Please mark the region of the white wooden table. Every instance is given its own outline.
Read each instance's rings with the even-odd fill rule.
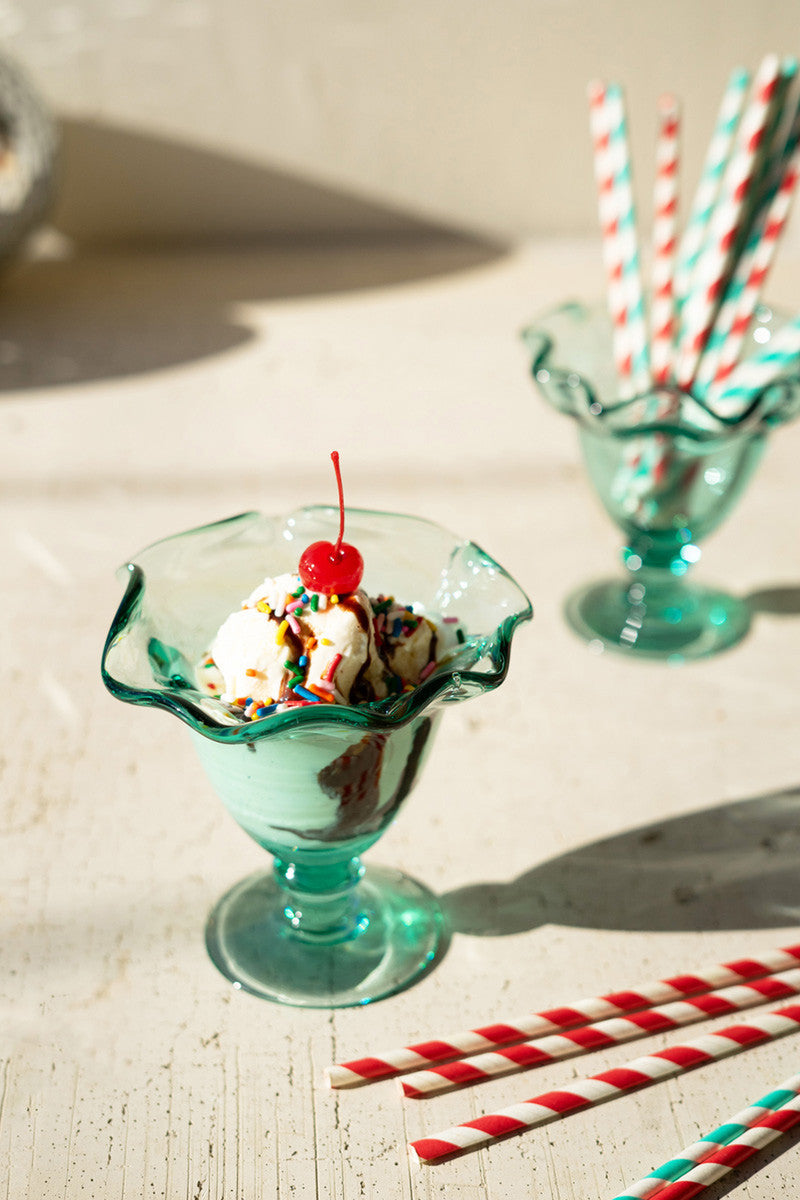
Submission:
[[[670,1041],[659,1037],[434,1100],[403,1104],[392,1081],[336,1095],[322,1081],[327,1063],[800,939],[800,425],[779,431],[740,509],[707,544],[696,573],[756,599],[758,613],[746,642],[715,660],[675,669],[590,654],[562,623],[561,600],[578,583],[616,568],[618,535],[588,492],[572,427],[535,395],[517,330],[540,309],[570,295],[596,296],[602,280],[596,243],[543,243],[501,250],[446,243],[104,258],[17,266],[0,286],[0,535],[4,694],[0,923],[0,1198],[99,1197],[292,1198],[608,1198],[797,1069],[799,1040],[790,1037],[436,1168],[411,1169],[405,1141],[593,1072]],[[220,893],[265,858],[227,815],[202,776],[185,730],[162,713],[118,705],[99,683],[99,650],[120,594],[113,570],[154,538],[249,508],[271,511],[333,498],[328,451],[341,451],[348,504],[422,513],[487,547],[531,593],[537,618],[519,633],[505,687],[448,712],[422,783],[370,858],[408,870],[443,896],[455,929],[447,956],[417,987],[363,1010],[303,1011],[273,1006],[231,989],[205,956],[204,919]],[[735,1179],[736,1200],[795,1194],[800,1184],[797,1138],[788,1137]],[[800,308],[796,263],[781,262],[772,296]]]

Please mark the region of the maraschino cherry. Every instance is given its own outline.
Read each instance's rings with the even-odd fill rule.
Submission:
[[[343,541],[344,525],[344,510],[343,491],[338,452],[334,451],[331,455],[337,481],[340,515],[339,534],[336,543],[318,541],[310,545],[303,553],[299,562],[299,574],[304,586],[309,590],[328,595],[343,595],[357,590],[362,577],[364,565],[360,552],[353,546]]]

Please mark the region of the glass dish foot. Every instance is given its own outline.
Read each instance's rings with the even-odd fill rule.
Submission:
[[[565,618],[576,633],[589,642],[599,641],[603,647],[637,657],[646,657],[678,662],[711,656],[735,645],[745,637],[750,627],[751,613],[746,601],[715,589],[677,581],[650,589],[638,582],[633,584],[617,579],[587,585],[572,594],[565,603]]]
[[[240,881],[216,904],[206,926],[206,944],[210,957],[219,970],[238,987],[271,1001],[305,1007],[341,1007],[367,1004],[400,991],[431,968],[443,947],[445,923],[437,897],[416,881],[391,868],[368,867],[352,893],[356,919],[351,932],[344,939],[310,934],[298,935],[291,923],[292,913],[287,908],[287,893],[269,869]]]

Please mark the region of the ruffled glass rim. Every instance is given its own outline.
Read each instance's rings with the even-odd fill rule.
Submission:
[[[570,322],[594,323],[595,335],[607,333],[607,363],[611,364],[611,324],[605,304],[587,305],[579,301],[569,301],[548,310],[523,329],[520,335],[531,355],[531,375],[549,400],[591,432],[623,439],[658,434],[705,444],[725,441],[735,436],[768,431],[794,417],[800,410],[800,371],[786,372],[754,393],[751,402],[733,417],[719,413],[702,397],[674,387],[663,387],[625,399],[609,401],[602,396],[604,389],[595,382],[597,375],[576,365],[559,365],[558,360],[573,357],[572,348],[564,348],[557,326]],[[676,402],[679,415],[676,419],[641,419],[637,411],[655,397]],[[784,318],[775,310],[764,306],[764,311],[782,323]],[[577,329],[569,335],[575,340],[581,336]]]
[[[498,687],[507,675],[512,637],[518,625],[532,618],[533,608],[526,594],[506,570],[476,544],[459,538],[433,522],[403,514],[347,508],[348,531],[359,520],[406,523],[451,539],[451,563],[458,552],[474,555],[481,569],[498,575],[508,587],[502,606],[510,611],[489,630],[470,634],[450,665],[437,669],[411,691],[377,702],[356,706],[332,704],[306,706],[275,713],[263,720],[233,723],[230,713],[224,720],[225,706],[194,688],[173,683],[142,687],[131,686],[113,672],[114,648],[135,624],[147,597],[147,567],[146,558],[159,550],[188,538],[220,534],[223,539],[238,526],[265,521],[287,528],[294,521],[319,521],[329,528],[319,537],[335,534],[339,510],[330,506],[312,505],[271,517],[252,510],[155,541],[119,569],[118,575],[127,581],[124,595],[113,619],[102,651],[101,674],[105,686],[115,698],[131,704],[159,707],[175,715],[199,734],[224,743],[246,743],[298,730],[322,730],[340,726],[364,730],[391,730],[407,724],[433,705],[456,701]],[[491,664],[482,670],[477,668],[482,661]]]

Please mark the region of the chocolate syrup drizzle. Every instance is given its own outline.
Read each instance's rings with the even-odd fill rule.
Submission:
[[[314,829],[298,830],[284,826],[278,828],[296,838],[327,842],[334,842],[375,832],[389,823],[413,787],[419,772],[422,757],[432,729],[432,718],[424,718],[415,731],[405,765],[395,790],[384,803],[380,804],[380,781],[385,747],[390,735],[385,731],[369,732],[321,770],[317,777],[320,788],[327,796],[338,801],[337,816],[324,826]]]
[[[389,692],[397,685],[403,682],[392,670],[386,657],[384,637],[370,617],[365,605],[359,600],[356,593],[342,595],[338,599],[338,606],[347,610],[353,615],[362,630],[372,642],[372,652],[362,664],[351,685],[348,701],[352,706],[374,702],[377,698],[373,683],[367,678],[372,659],[376,656],[382,664]],[[284,631],[283,639],[287,657],[296,665],[293,672],[284,667],[279,692],[275,699],[279,703],[294,699],[294,687],[307,685],[310,666],[300,667],[299,660],[304,655],[309,655],[307,644],[312,635],[297,634],[288,626]],[[429,650],[429,659],[436,660],[438,632],[433,628]],[[270,611],[265,614],[271,623],[279,626],[284,618]],[[295,615],[302,626],[305,613],[298,611]]]

